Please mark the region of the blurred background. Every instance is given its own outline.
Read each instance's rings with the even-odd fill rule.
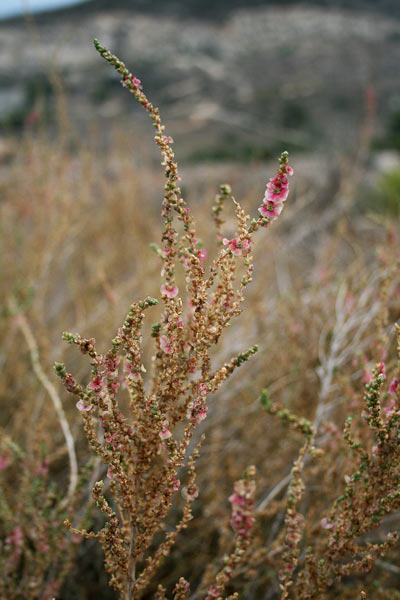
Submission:
[[[209,160],[250,162],[274,157],[282,148],[302,154],[341,153],[355,150],[367,103],[375,108],[374,149],[400,150],[400,79],[397,75],[400,62],[400,4],[394,0],[309,1],[229,0],[92,0],[80,2],[71,0],[2,0],[0,8],[0,125],[4,136],[11,135],[38,120],[50,126],[55,117],[54,86],[51,78],[56,72],[68,98],[68,114],[77,132],[85,134],[92,123],[101,121],[104,134],[114,123],[139,125],[145,117],[120,86],[117,76],[98,58],[91,41],[95,36],[121,58],[143,82],[149,96],[159,105],[179,148],[179,158],[192,163]]]

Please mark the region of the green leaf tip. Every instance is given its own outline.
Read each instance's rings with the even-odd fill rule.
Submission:
[[[106,48],[101,45],[97,39],[96,37],[93,41],[93,43],[96,49],[99,53],[102,53],[106,51]]]
[[[64,364],[59,362],[55,362],[54,367],[55,371],[58,376],[62,378],[63,377],[66,375],[66,371],[65,366]]]
[[[268,394],[267,389],[264,388],[261,392],[260,401],[263,407],[267,410],[271,407],[272,403],[270,399]]]

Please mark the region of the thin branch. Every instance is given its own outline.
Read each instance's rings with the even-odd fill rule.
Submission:
[[[10,302],[10,306],[13,311],[17,313],[16,318],[16,324],[23,334],[28,347],[33,370],[37,378],[49,395],[55,409],[65,440],[69,458],[70,468],[70,480],[65,504],[73,496],[78,482],[78,468],[74,440],[59,396],[55,388],[43,370],[40,361],[38,346],[33,334],[32,330],[24,314],[18,311],[15,300],[13,298]]]

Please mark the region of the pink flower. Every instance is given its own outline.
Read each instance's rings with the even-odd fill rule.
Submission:
[[[133,75],[129,75],[131,76],[124,77],[121,81],[123,87],[128,87],[129,83],[131,83],[138,88],[141,89],[142,85],[141,86],[141,81],[136,77]]]
[[[200,395],[201,396],[205,396],[207,395],[208,387],[206,383],[204,382],[200,382],[202,383],[199,383],[197,388]]]
[[[266,193],[265,191],[264,201],[269,201],[273,202],[280,201],[285,201],[289,193],[289,184],[288,180],[286,176],[282,174],[278,174],[278,176],[274,178],[271,178],[266,187]]]
[[[328,519],[324,517],[321,521],[320,523],[322,528],[327,529],[333,529],[335,528],[335,524],[329,521],[328,520]]]
[[[231,240],[226,239],[228,238],[224,238],[223,241],[223,245],[227,245],[231,251],[234,255],[240,255],[241,253],[241,249],[238,245],[238,241],[235,237]]]
[[[199,397],[189,403],[187,408],[186,417],[195,424],[198,424],[206,418],[207,414],[207,407],[203,398]]]
[[[271,221],[276,219],[282,211],[283,207],[283,203],[286,199],[289,193],[289,185],[288,176],[293,175],[293,170],[287,163],[287,153],[283,153],[279,159],[280,165],[277,175],[273,178],[271,178],[267,184],[262,206],[258,210],[262,216]]]
[[[397,390],[399,383],[399,379],[396,377],[394,377],[391,382],[389,388],[389,392],[390,394],[395,395],[397,394]]]
[[[141,376],[139,372],[137,371],[133,372],[131,372],[127,377],[128,379],[132,381],[137,382],[141,380]]]
[[[378,370],[379,374],[383,375],[385,379],[386,377],[386,368],[384,363],[382,362],[381,361],[378,365]]]
[[[228,499],[231,504],[235,504],[241,506],[245,504],[245,498],[239,495],[238,493],[234,492]]]
[[[254,525],[255,520],[253,515],[254,511],[254,506],[255,484],[254,480],[248,479],[242,479],[235,482],[233,494],[229,497],[229,501],[232,505],[231,525],[236,534],[243,536],[247,536],[252,529]]]
[[[207,253],[205,249],[203,248],[198,251],[198,258],[202,261],[206,259],[207,255]]]
[[[179,489],[180,485],[180,480],[179,480],[174,477],[172,477],[173,484],[173,488],[175,492],[176,491]]]
[[[255,521],[254,517],[244,513],[242,510],[233,510],[232,513],[231,522],[232,528],[236,531],[241,535],[246,535],[253,527]]]
[[[250,252],[251,248],[252,241],[249,239],[246,238],[241,241],[242,246],[242,255],[245,256]]]
[[[172,434],[168,428],[169,423],[166,419],[163,423],[163,429],[159,432],[159,436],[162,440],[169,439],[172,435]]]
[[[141,82],[138,78],[132,75],[132,82],[136,87],[140,88],[142,87]]]
[[[99,392],[101,390],[102,382],[103,381],[101,376],[97,376],[96,378],[92,380],[89,384],[89,388],[95,391],[95,392]]]
[[[183,497],[186,501],[194,501],[194,499],[198,497],[199,493],[197,486],[190,487],[192,488],[183,487],[181,492]]]
[[[167,330],[168,329],[173,330],[177,328],[180,329],[184,328],[183,327],[183,321],[175,318],[168,321],[165,326]]]
[[[206,600],[212,600],[216,598],[220,597],[220,593],[218,589],[215,585],[211,585],[208,589],[207,595],[205,599]]]
[[[85,404],[83,400],[81,398],[76,404],[76,408],[77,406],[78,410],[87,412],[93,409],[93,405],[89,404]]]
[[[169,339],[166,335],[162,335],[160,338],[160,346],[163,351],[168,354],[173,352],[173,348],[171,343]]]
[[[246,256],[249,252],[251,248],[251,240],[246,238],[240,241],[236,238],[229,240],[226,238],[223,239],[223,245],[229,246],[229,248],[233,254],[237,256],[241,255]]]
[[[124,373],[125,379],[131,382],[137,382],[141,380],[141,376],[138,369],[138,365],[137,364],[133,365],[130,361],[126,360],[124,364]]]
[[[178,288],[175,284],[171,287],[169,287],[165,284],[164,283],[161,287],[161,294],[166,296],[169,298],[173,298],[177,296],[178,292]]]
[[[264,204],[258,209],[258,210],[262,216],[269,219],[274,220],[280,215],[283,209],[283,204],[281,203],[274,204],[273,202],[268,202]]]

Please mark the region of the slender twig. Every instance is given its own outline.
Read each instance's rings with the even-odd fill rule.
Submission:
[[[68,490],[65,502],[66,503],[70,500],[74,493],[78,482],[78,467],[75,449],[75,443],[59,396],[56,389],[45,373],[41,365],[38,346],[31,328],[24,314],[18,311],[15,300],[13,298],[10,302],[10,308],[17,313],[16,318],[16,324],[24,336],[28,347],[33,370],[37,378],[49,395],[54,407],[64,436],[69,458],[70,470],[70,478]]]

